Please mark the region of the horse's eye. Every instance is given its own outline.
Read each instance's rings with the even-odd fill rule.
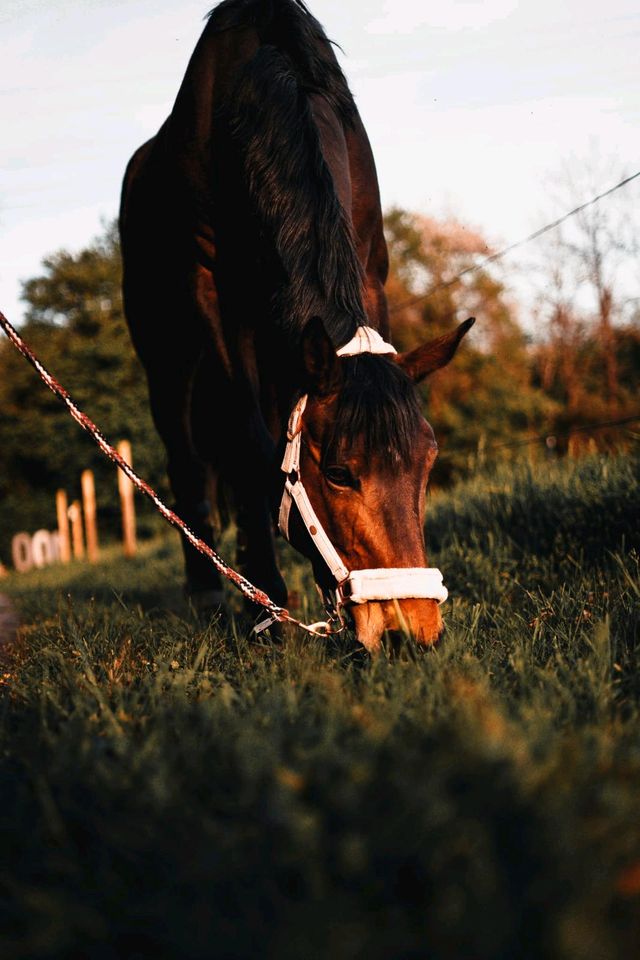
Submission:
[[[331,483],[340,487],[348,487],[357,488],[358,482],[349,469],[343,466],[333,465],[326,468],[324,472],[326,479]]]

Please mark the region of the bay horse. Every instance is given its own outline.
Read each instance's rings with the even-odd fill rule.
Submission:
[[[166,448],[168,473],[178,512],[201,538],[213,546],[213,510],[224,490],[233,501],[242,573],[284,607],[288,591],[277,566],[274,547],[274,519],[293,545],[311,560],[316,581],[326,596],[335,590],[354,621],[357,638],[370,652],[378,648],[385,631],[404,629],[425,645],[436,642],[442,626],[438,602],[447,596],[438,571],[427,570],[424,534],[425,488],[437,451],[433,430],[421,415],[415,383],[449,362],[471,322],[406,354],[397,354],[390,343],[385,286],[388,264],[376,171],[368,138],[329,40],[302,0],[225,0],[210,13],[169,116],[155,137],[136,150],[125,173],[120,216],[125,310],[132,340],[146,370],[153,420]],[[223,584],[210,562],[183,541],[188,592],[220,603]]]

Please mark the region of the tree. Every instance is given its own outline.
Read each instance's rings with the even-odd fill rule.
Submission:
[[[397,209],[390,211],[385,220],[390,254],[389,300],[394,340],[404,349],[445,332],[470,315],[476,315],[477,323],[452,364],[433,376],[424,387],[426,406],[443,454],[436,475],[441,482],[467,469],[468,453],[480,445],[507,440],[540,430],[543,422],[554,413],[555,405],[534,382],[529,345],[517,319],[516,310],[502,282],[485,268],[456,277],[492,252],[480,233],[455,221],[439,221]]]
[[[587,400],[595,416],[616,417],[628,407],[628,397],[622,381],[618,355],[620,330],[633,327],[633,308],[638,299],[629,293],[637,291],[637,255],[640,235],[638,222],[623,190],[619,191],[579,211],[550,235],[542,250],[541,289],[539,294],[540,314],[547,333],[547,360],[553,356],[556,372],[564,381],[572,411],[584,410],[583,397],[578,400],[577,379],[569,355],[589,361],[589,369],[581,368],[581,382],[597,392]],[[593,147],[591,155],[583,161],[568,163],[551,180],[556,209],[573,209],[602,192],[603,186],[624,180],[625,173],[615,162],[604,160]],[[579,343],[591,345],[586,355]]]
[[[139,470],[155,484],[164,482],[163,454],[150,418],[144,373],[133,351],[123,315],[120,288],[120,258],[115,224],[108,226],[103,236],[75,255],[62,250],[43,261],[43,274],[24,283],[23,295],[28,307],[22,334],[46,366],[71,393],[78,405],[95,421],[109,439],[130,438]],[[104,524],[117,528],[116,468],[107,462],[91,440],[70,417],[65,407],[49,392],[31,368],[7,341],[0,346],[0,555],[5,556],[11,535],[19,529],[55,526],[54,494],[57,487],[65,487],[71,495],[78,496],[80,472],[87,467],[94,469]]]

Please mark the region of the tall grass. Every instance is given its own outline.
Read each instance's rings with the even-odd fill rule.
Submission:
[[[180,598],[178,550],[159,543],[133,564],[109,558],[97,569],[51,570],[3,582],[24,613],[21,647],[1,704],[0,907],[3,957],[125,957],[424,958],[553,958],[587,960],[637,956],[640,939],[640,751],[638,653],[640,615],[638,462],[597,460],[486,475],[430,502],[428,516],[430,560],[442,568],[451,590],[445,641],[437,654],[407,649],[405,658],[364,660],[346,640],[331,645],[292,634],[281,645],[248,643],[240,621],[199,623]],[[309,574],[287,553],[290,579],[304,595]]]

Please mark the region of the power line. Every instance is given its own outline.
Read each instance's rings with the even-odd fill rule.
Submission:
[[[426,293],[412,298],[390,309],[389,313],[393,314],[428,299],[439,290],[448,288],[453,285],[464,276],[477,271],[491,263],[500,259],[514,250],[536,239],[554,229],[573,216],[610,195],[640,176],[640,170],[592,199],[580,205],[554,221],[540,228],[524,238],[517,241],[498,252],[485,258],[477,264],[471,265],[449,280],[440,282],[434,286]]]
[[[565,432],[559,433],[552,430],[531,437],[503,442],[484,447],[482,452],[486,453],[501,449],[514,448],[544,441],[551,437],[563,439],[579,432],[590,432],[623,425],[628,423],[640,421],[640,411],[639,413],[619,419],[577,426]],[[478,452],[478,446],[472,446],[444,449],[441,454],[442,458],[456,454]]]

